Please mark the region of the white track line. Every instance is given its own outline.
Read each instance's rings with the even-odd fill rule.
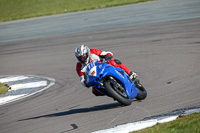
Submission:
[[[31,77],[21,76],[15,76],[17,77],[12,77],[2,78],[1,77],[0,82],[4,83],[8,82],[19,81],[17,80],[22,80],[30,78]]]
[[[15,101],[14,100],[24,96],[27,94],[22,94],[20,95],[6,96],[7,97],[0,98],[0,105],[2,105],[11,101]]]
[[[125,124],[114,127],[114,128],[102,130],[93,132],[91,133],[128,133],[133,131],[137,131],[145,128],[151,127],[157,124],[158,123],[162,123],[171,121],[175,120],[178,116],[179,115],[173,115],[175,116],[170,116],[160,120],[157,119],[153,119],[144,121],[140,121],[132,123]]]
[[[22,84],[15,84],[10,86],[11,88],[11,90],[17,90],[23,88],[29,88],[33,87],[31,88],[35,87],[34,88],[38,87],[42,87],[47,86],[47,81],[42,81],[38,82],[34,82]]]

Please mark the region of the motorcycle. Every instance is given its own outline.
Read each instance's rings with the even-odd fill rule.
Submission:
[[[134,98],[138,100],[142,100],[146,98],[147,96],[147,92],[146,90],[139,81],[140,80],[136,79],[133,81],[129,76],[123,69],[109,65],[108,63],[96,61],[97,62],[92,62],[86,66],[86,83],[88,86],[92,86],[96,89],[103,94],[116,100],[120,103],[125,106],[131,105],[132,102]]]

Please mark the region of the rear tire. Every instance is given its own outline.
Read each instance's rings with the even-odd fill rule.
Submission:
[[[144,100],[147,96],[147,92],[145,88],[139,83],[135,86],[137,87],[139,92],[137,96],[135,98],[138,100]]]
[[[106,91],[110,96],[114,98],[114,100],[118,100],[117,101],[125,106],[131,105],[132,101],[126,93],[127,97],[126,98],[120,94],[116,91],[114,89],[112,86],[112,82],[110,80],[106,80],[108,81],[105,81],[104,86],[105,84]]]

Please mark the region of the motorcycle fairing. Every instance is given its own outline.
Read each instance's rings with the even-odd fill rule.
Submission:
[[[96,63],[93,62],[88,65],[86,71],[87,69],[88,75],[87,80],[87,84],[90,86],[94,86],[95,88],[96,89],[102,93],[109,96],[105,91],[105,90],[100,87],[100,84],[105,77],[111,76],[120,81],[122,85],[125,89],[126,93],[128,94],[131,99],[135,97],[136,97],[139,92],[137,88],[135,87],[134,83],[126,73],[124,70],[116,67],[114,67],[106,63],[100,63],[96,62]],[[94,75],[91,74],[93,73]]]

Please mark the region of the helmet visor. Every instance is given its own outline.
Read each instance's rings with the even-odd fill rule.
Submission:
[[[81,56],[81,61],[84,62],[85,62],[85,61],[87,58],[87,54],[85,54]]]

